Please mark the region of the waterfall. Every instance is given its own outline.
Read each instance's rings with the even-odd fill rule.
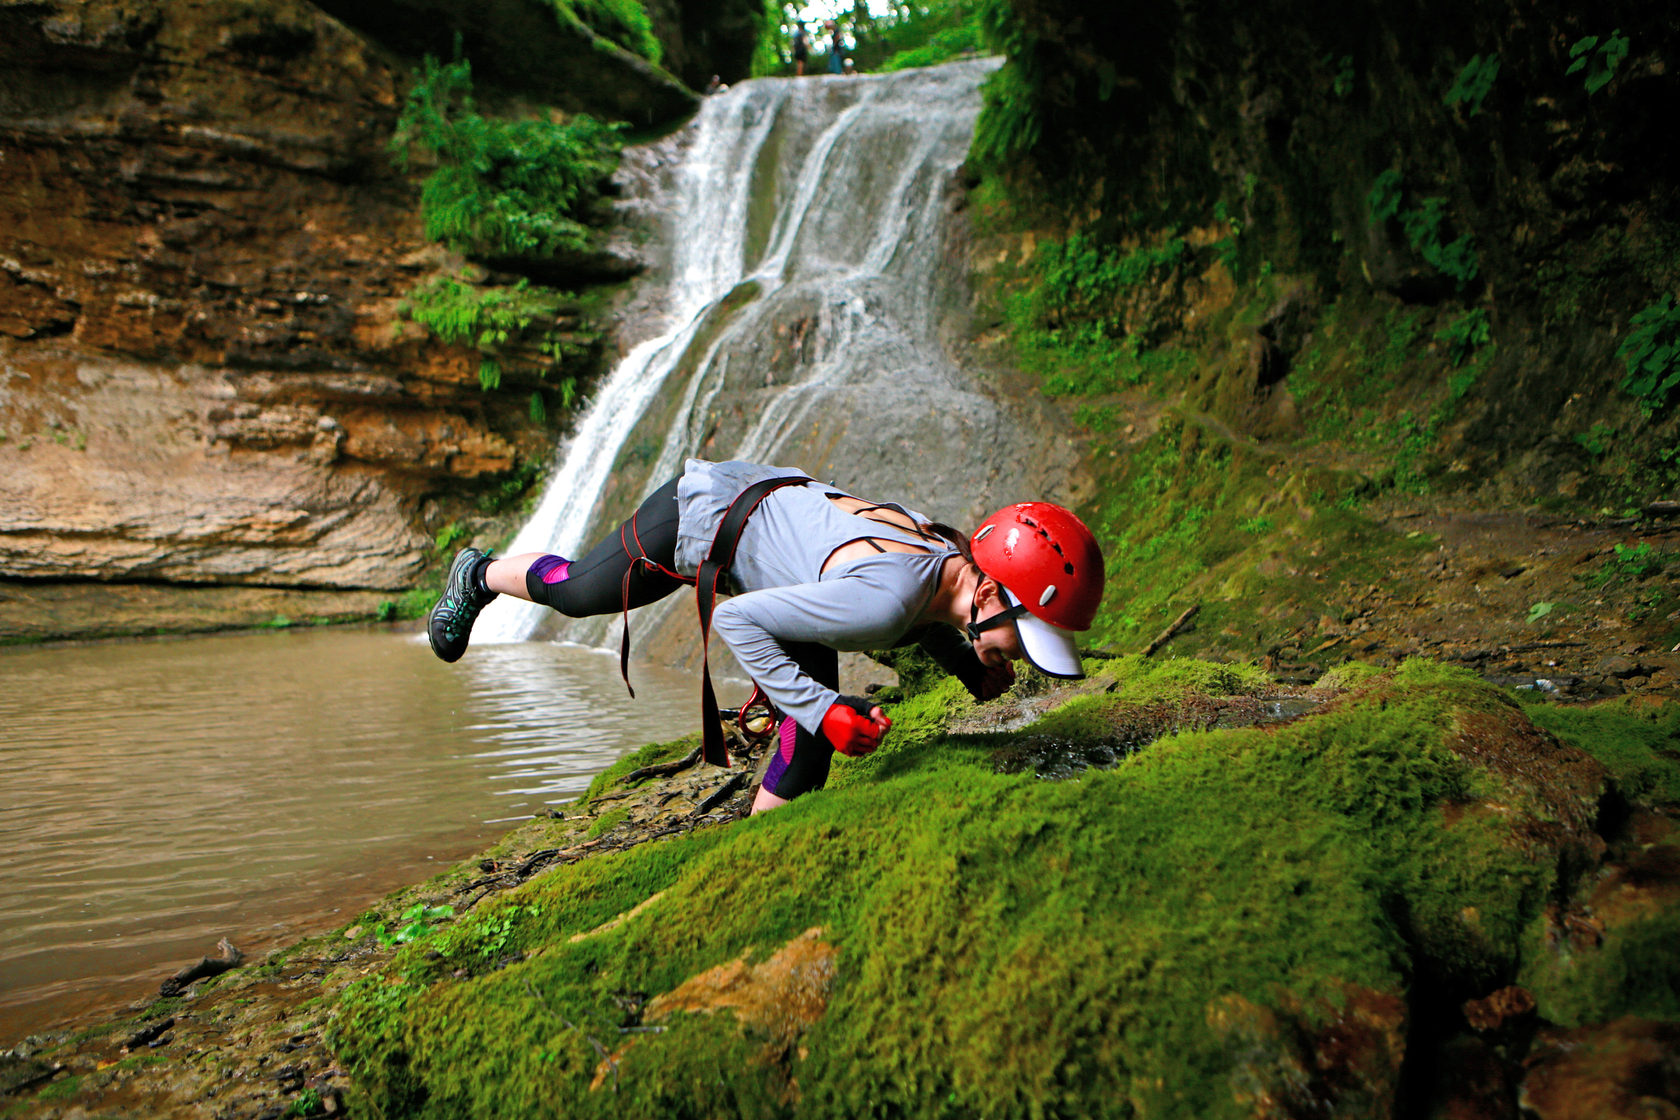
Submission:
[[[961,263],[953,263],[949,243],[954,177],[966,154],[980,105],[979,86],[998,64],[994,59],[886,75],[750,81],[707,99],[690,130],[667,201],[670,268],[648,283],[664,283],[661,332],[632,348],[602,383],[572,437],[563,444],[542,501],[506,552],[546,551],[574,557],[629,510],[602,518],[603,493],[635,478],[634,501],[677,474],[685,457],[748,458],[800,467],[862,493],[935,504],[925,512],[950,520],[977,516],[989,492],[1041,473],[1045,455],[1021,452],[1034,441],[1010,440],[1021,421],[953,361],[941,336],[949,319],[965,315]],[[485,610],[474,630],[473,643],[528,640],[554,613],[504,595]],[[567,623],[568,638],[602,642],[613,621]],[[638,612],[658,623],[669,611],[669,600]]]

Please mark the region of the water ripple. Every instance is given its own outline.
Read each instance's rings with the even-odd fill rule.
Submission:
[[[475,649],[457,666],[443,665],[409,635],[372,627],[0,650],[0,775],[0,877],[0,1046],[114,984],[154,984],[228,936],[248,952],[305,927],[331,925],[336,906],[352,910],[475,849],[504,825],[581,792],[596,773],[632,747],[692,731],[697,686],[692,676],[653,666],[637,666],[640,701],[627,698],[614,657],[576,647],[529,643]]]

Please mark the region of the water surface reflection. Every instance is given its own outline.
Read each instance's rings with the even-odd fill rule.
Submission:
[[[120,993],[141,995],[180,965],[206,955],[224,934],[249,952],[348,918],[370,901],[470,852],[513,822],[574,795],[627,748],[690,731],[698,705],[692,676],[653,666],[632,667],[639,700],[629,700],[610,654],[539,643],[487,646],[446,667],[411,632],[339,628],[0,651],[0,880],[0,1044]]]

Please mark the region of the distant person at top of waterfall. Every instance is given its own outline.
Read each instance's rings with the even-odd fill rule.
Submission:
[[[1102,553],[1090,530],[1070,511],[1051,503],[1012,504],[988,517],[970,537],[896,504],[876,504],[782,467],[689,459],[681,476],[658,488],[622,526],[577,560],[537,552],[496,559],[471,547],[460,550],[452,564],[443,595],[431,611],[427,631],[436,656],[453,663],[466,651],[474,618],[498,594],[511,594],[575,618],[625,612],[692,584],[697,589],[703,637],[714,629],[783,716],[776,750],[753,804],[756,813],[825,785],[834,750],[853,757],[874,752],[892,722],[877,704],[838,693],[838,651],[864,651],[917,642],[982,701],[1000,696],[1014,682],[1013,660],[1023,658],[1052,677],[1083,677],[1075,634],[1089,629],[1103,593]],[[703,679],[706,760],[727,765],[707,671]],[[719,589],[734,596],[711,609]],[[629,635],[626,625],[622,655],[627,667]]]
[[[828,57],[828,69],[831,74],[839,75],[843,73],[843,61],[845,53],[845,40],[843,32],[836,21],[830,20],[825,23],[824,27],[829,33],[830,47]]]
[[[707,96],[718,94],[727,91],[729,87],[727,83],[722,82],[720,75],[714,74],[711,78],[705,92]]]
[[[796,22],[796,27],[792,41],[792,53],[796,76],[804,76],[805,67],[809,54],[809,43],[804,21],[800,20]]]

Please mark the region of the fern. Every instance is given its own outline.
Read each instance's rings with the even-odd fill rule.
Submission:
[[[561,124],[543,120],[495,121],[479,115],[472,99],[470,64],[464,59],[442,65],[428,55],[418,81],[410,91],[390,147],[399,166],[406,168],[412,146],[431,150],[439,164],[422,186],[422,214],[427,236],[468,255],[545,257],[586,245],[588,230],[579,217],[599,195],[600,185],[616,168],[621,128],[581,114]]]
[[[502,383],[501,353],[507,345],[519,341],[534,328],[542,330],[537,348],[552,361],[559,362],[563,349],[562,341],[552,328],[561,303],[570,298],[566,293],[529,285],[525,279],[510,287],[477,287],[448,276],[434,278],[411,291],[399,307],[403,314],[432,331],[443,342],[473,346],[482,355],[477,377],[484,392],[496,390]],[[574,390],[569,377],[562,386],[563,403],[569,408]]]

